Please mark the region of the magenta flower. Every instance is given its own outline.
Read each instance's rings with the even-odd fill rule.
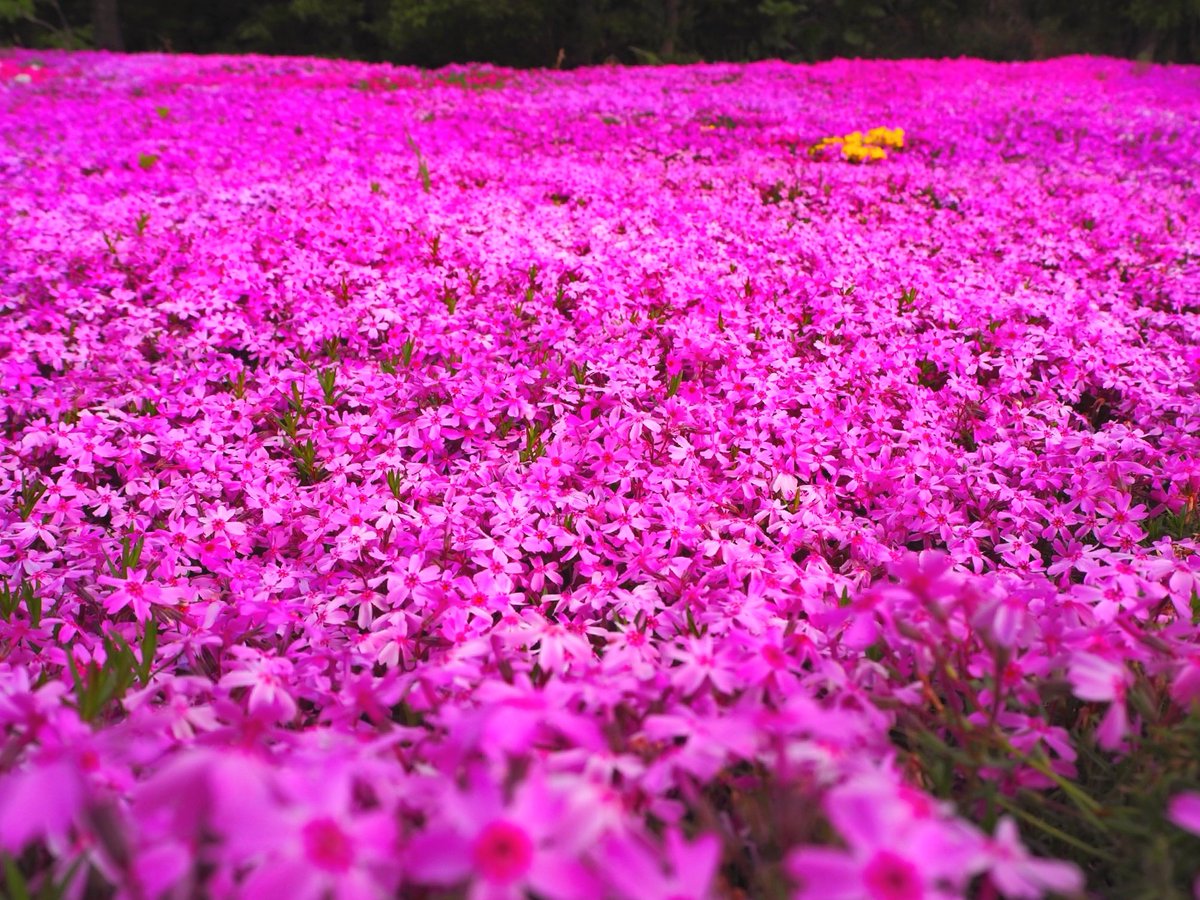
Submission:
[[[699,637],[688,637],[670,653],[679,666],[671,671],[672,680],[686,694],[694,693],[706,682],[719,691],[728,691],[734,686],[726,655],[718,650],[711,635],[704,635]]]
[[[814,847],[796,850],[788,857],[788,871],[800,885],[797,898],[828,898],[832,900],[920,900],[930,894],[931,885],[917,863],[889,850],[879,849],[859,859],[843,852]]]
[[[1170,689],[1172,698],[1182,707],[1190,707],[1200,701],[1200,653],[1194,653],[1186,658],[1179,661]]]
[[[69,829],[81,812],[85,797],[85,787],[79,760],[68,754],[46,754],[28,763],[26,767],[0,776],[0,846],[10,853],[19,854],[32,842],[38,840],[64,841]]]
[[[1200,836],[1200,792],[1190,791],[1177,794],[1170,801],[1167,812],[1168,818],[1178,826]]]
[[[1126,692],[1130,677],[1128,670],[1125,666],[1091,653],[1079,653],[1074,656],[1068,673],[1068,677],[1073,691],[1080,699],[1097,702],[1106,702],[1110,704],[1097,730],[1097,735],[1100,745],[1110,749],[1119,746],[1128,732],[1128,720],[1126,706]]]
[[[304,898],[332,898],[355,900],[380,896],[385,890],[383,880],[389,858],[395,851],[395,830],[387,816],[375,814],[362,816],[321,814],[298,816],[288,815],[274,827],[269,855],[259,861],[241,886],[239,896],[250,898],[273,896]]]
[[[988,873],[992,881],[1007,898],[1038,898],[1050,893],[1065,895],[1079,894],[1084,888],[1083,875],[1075,865],[1060,861],[1035,859],[1020,842],[1017,826],[1011,818],[1005,817],[998,822],[995,834],[985,845],[984,853],[987,859]]]
[[[125,578],[102,576],[97,579],[99,583],[115,589],[104,598],[104,608],[110,615],[114,615],[128,606],[138,621],[144,621],[149,617],[152,606],[176,606],[182,598],[183,592],[179,589],[162,585],[148,579],[148,572],[141,570],[135,570],[127,573]]]
[[[219,686],[226,689],[248,688],[247,705],[251,714],[262,715],[275,720],[287,721],[294,717],[297,711],[297,705],[288,688],[294,669],[293,663],[286,658],[270,657],[246,648],[236,648],[243,665],[229,672],[220,679]]]
[[[1074,868],[1030,856],[1009,819],[982,833],[979,784],[1037,793],[1074,774],[1093,737],[1109,752],[1154,736],[1132,710],[1200,702],[1200,637],[1193,626],[1200,419],[1197,403],[1195,154],[1200,118],[1194,71],[1083,57],[1000,67],[974,60],[733,64],[519,73],[473,65],[436,72],[340,60],[101,54],[13,49],[0,60],[0,842],[39,892],[80,862],[70,889],[137,897],[254,896],[702,897],[734,889],[781,857],[799,897],[950,897],[991,890],[1019,897],[1081,888]],[[794,846],[753,819],[759,797],[786,813],[812,793],[830,828],[826,846]],[[870,168],[808,152],[825,135],[899,135],[908,137]],[[906,780],[936,771],[910,723],[942,741],[954,805],[939,803]],[[1192,792],[1179,777],[1169,815],[1193,828]],[[973,753],[981,736],[1020,752],[1005,761]],[[1083,706],[1043,702],[1062,683]]]
[[[669,898],[673,900],[706,900],[713,895],[713,882],[722,852],[720,841],[714,836],[704,836],[688,844],[675,830],[668,830],[663,848],[652,848],[636,838],[610,838],[603,844],[599,854],[604,860],[603,877],[620,896],[634,899]]]
[[[515,596],[512,592],[513,586],[510,578],[506,574],[495,575],[488,571],[482,571],[468,578],[464,577],[459,579],[459,588],[462,594],[466,609],[473,615],[481,617],[508,610]]]
[[[408,847],[407,861],[417,881],[446,886],[469,881],[470,896],[482,898],[523,897],[529,890],[550,899],[595,897],[597,882],[572,844],[571,820],[575,817],[566,795],[544,784],[528,782],[519,787],[511,803],[504,803],[494,785],[480,784],[470,794],[445,796],[437,823]]]
[[[982,867],[979,836],[952,820],[928,798],[876,776],[866,776],[831,790],[824,803],[831,822],[848,845],[846,850],[818,847],[802,847],[789,854],[787,870],[799,884],[799,897],[866,897],[872,900],[908,900],[960,889],[967,879]]]

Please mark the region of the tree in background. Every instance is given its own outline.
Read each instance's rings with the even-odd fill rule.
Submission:
[[[7,36],[0,30],[0,35],[7,37],[11,43],[31,43],[35,45],[69,49],[92,46],[90,30],[73,28],[58,0],[0,0],[0,28],[7,27],[13,30]]]
[[[91,9],[91,15],[92,37],[97,48],[112,51],[119,51],[124,50],[118,6],[118,0],[92,0]]]
[[[553,65],[569,27],[569,4],[530,0],[391,0],[377,29],[383,44],[400,58],[424,65],[440,65],[455,61],[486,61],[515,66]]]
[[[1025,59],[1084,52],[1173,61],[1200,61],[1200,0],[907,0],[171,0],[0,0],[0,40],[29,45],[193,52],[237,52],[329,56],[436,66],[452,62],[484,61],[513,66],[591,65],[610,61],[651,63],[774,58],[813,60],[838,56],[927,57],[969,55],[995,59]]]

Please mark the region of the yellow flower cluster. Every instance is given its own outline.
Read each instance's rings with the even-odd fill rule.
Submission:
[[[846,135],[826,137],[811,147],[809,151],[812,156],[825,156],[828,148],[839,147],[841,158],[847,161],[858,163],[886,159],[887,153],[886,148],[900,149],[904,147],[904,130],[899,128],[876,127],[864,134],[859,130]]]

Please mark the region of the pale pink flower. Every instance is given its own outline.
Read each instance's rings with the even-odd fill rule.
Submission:
[[[1128,716],[1126,706],[1126,693],[1130,678],[1129,670],[1123,665],[1106,659],[1093,653],[1082,652],[1074,655],[1067,673],[1074,694],[1082,700],[1111,703],[1097,730],[1097,736],[1101,746],[1111,749],[1120,745],[1128,731]]]
[[[1073,864],[1059,861],[1038,859],[1032,856],[1020,841],[1017,826],[1010,817],[1002,817],[997,825],[995,835],[985,843],[984,849],[989,875],[995,885],[1008,898],[1039,898],[1048,893],[1071,895],[1080,893],[1084,887],[1084,879],[1081,871]]]
[[[278,721],[288,721],[296,715],[297,705],[289,690],[289,685],[294,667],[289,659],[265,655],[246,648],[235,648],[242,651],[237,654],[241,661],[241,666],[227,673],[220,679],[219,686],[227,690],[248,687],[248,708],[251,714],[263,715]]]

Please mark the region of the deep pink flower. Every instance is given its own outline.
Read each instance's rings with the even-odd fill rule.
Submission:
[[[85,785],[79,761],[70,754],[47,754],[33,760],[24,767],[0,776],[0,845],[11,854],[20,854],[33,840],[64,840],[70,827],[82,811],[85,795]]]
[[[1191,791],[1177,794],[1170,801],[1167,813],[1169,819],[1178,826],[1200,836],[1200,792]]]
[[[144,621],[149,616],[152,605],[173,606],[180,602],[183,592],[176,588],[161,585],[148,579],[148,572],[141,570],[132,570],[123,578],[103,576],[98,579],[99,583],[114,588],[113,592],[107,595],[104,600],[105,610],[112,616],[128,606],[138,621]]]
[[[848,850],[802,846],[787,857],[788,872],[800,883],[800,897],[868,897],[872,900],[904,900],[926,896],[940,890],[958,888],[981,867],[979,836],[948,817],[947,812],[927,797],[880,776],[864,776],[831,790],[825,801],[826,810],[839,835],[847,842]]]
[[[289,681],[294,670],[293,662],[285,658],[272,657],[244,648],[240,654],[242,665],[220,678],[220,687],[227,689],[248,688],[248,708],[252,714],[259,714],[279,720],[287,721],[296,714],[297,705],[289,690]]]
[[[1172,681],[1170,690],[1172,698],[1183,707],[1190,707],[1200,701],[1200,653],[1193,653],[1178,662],[1175,675]]]
[[[409,846],[407,860],[415,879],[441,886],[470,881],[472,897],[520,897],[531,890],[550,899],[594,896],[596,881],[581,860],[581,848],[574,846],[569,824],[575,816],[567,795],[546,785],[529,781],[520,787],[511,803],[505,805],[492,785],[480,784],[471,794],[447,796],[441,805],[437,823]]]
[[[1199,353],[1189,303],[1200,282],[1179,254],[1194,244],[1194,153],[1200,110],[1189,71],[1081,57],[1006,68],[970,60],[731,65],[527,73],[456,66],[437,73],[350,61],[67,53],[13,49],[0,64],[0,839],[40,887],[82,858],[88,886],[128,896],[594,896],[699,897],[719,890],[724,836],[732,863],[783,854],[801,896],[961,896],[978,884],[1017,896],[1078,887],[1074,869],[1029,856],[1007,819],[989,836],[970,823],[978,808],[945,806],[899,778],[895,726],[912,715],[940,734],[964,690],[962,715],[1070,778],[1092,727],[1107,750],[1136,742],[1141,694],[1164,686],[1184,710],[1200,698],[1200,641],[1191,625],[1200,558],[1189,531],[1200,495]],[[744,797],[820,789],[830,847],[744,847]],[[869,168],[809,152],[815,141],[900,126],[912,137]],[[1041,700],[1060,681],[1087,707],[1075,722]],[[1054,779],[1018,764],[1006,789],[1046,790]],[[134,670],[110,653],[118,632],[133,646]],[[1193,825],[1186,790],[1170,810]]]
[[[788,857],[788,872],[799,883],[798,898],[829,898],[833,900],[918,900],[928,895],[929,886],[926,876],[915,862],[883,848],[859,859],[839,851],[815,847],[796,850]]]
[[[667,833],[663,848],[652,848],[634,836],[608,839],[593,856],[603,861],[602,875],[619,895],[632,898],[669,898],[673,900],[706,900],[713,894],[713,883],[722,852],[721,842],[713,835],[703,836],[689,844],[672,828]]]

